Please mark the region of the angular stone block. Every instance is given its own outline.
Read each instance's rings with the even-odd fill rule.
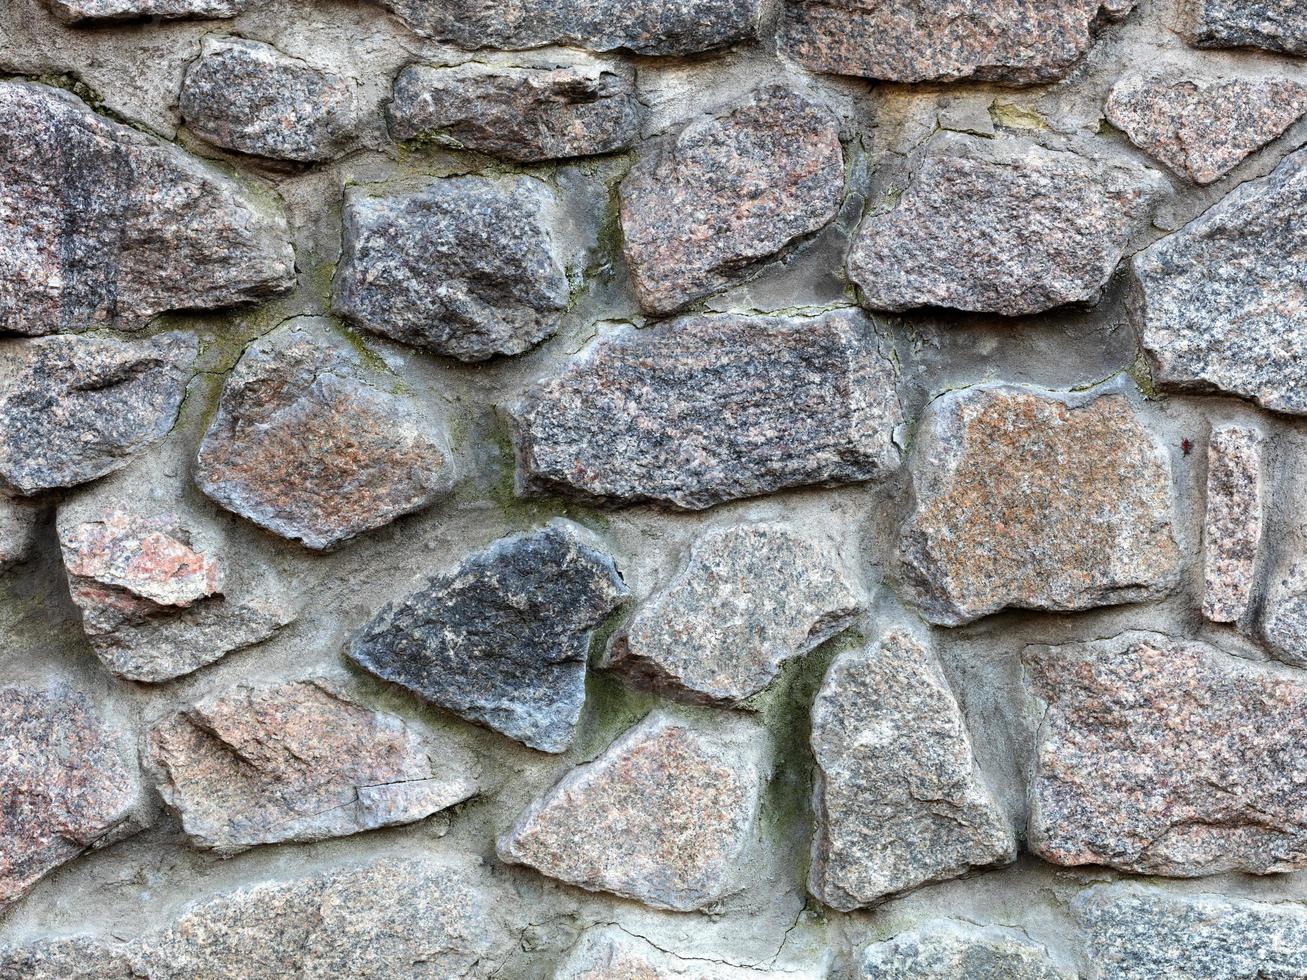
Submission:
[[[552,980],[824,980],[828,974],[824,969],[759,969],[732,965],[725,961],[700,955],[684,958],[662,949],[618,926],[589,928],[581,937],[552,974]]]
[[[1075,974],[1058,966],[1050,957],[1047,949],[1014,930],[994,926],[982,928],[947,920],[940,920],[897,935],[891,939],[868,946],[862,955],[858,977],[862,980],[1074,980]]]
[[[236,17],[251,5],[255,0],[43,0],[60,20],[74,24],[126,21],[156,17],[161,20],[227,18]]]
[[[1307,55],[1307,10],[1296,0],[1187,0],[1184,30],[1189,44],[1203,48],[1251,47],[1295,55]]]
[[[1298,667],[1307,667],[1307,561],[1295,560],[1282,574],[1271,576],[1261,615],[1260,630],[1262,637],[1274,655],[1283,662]]]
[[[1261,432],[1243,425],[1225,425],[1213,429],[1209,443],[1204,548],[1205,589],[1203,610],[1206,617],[1215,622],[1231,623],[1239,621],[1248,609],[1255,583],[1255,568],[1262,539],[1263,507]]]

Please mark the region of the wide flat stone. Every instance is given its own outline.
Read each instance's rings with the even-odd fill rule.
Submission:
[[[919,640],[905,633],[893,632],[868,649],[843,653],[831,664],[812,707],[811,744],[818,772],[813,806],[816,818],[808,890],[825,904],[844,912],[874,904],[890,895],[963,874],[973,868],[1008,864],[1017,858],[1015,833],[977,766],[961,711],[933,654]]]
[[[693,543],[685,567],[663,591],[642,605],[623,630],[614,636],[602,666],[614,668],[643,685],[683,700],[732,705],[768,687],[785,661],[808,652],[849,627],[865,605],[865,599],[831,546],[780,523],[747,523],[706,532]]]
[[[816,71],[896,82],[944,81],[970,79],[1017,84],[1047,83],[1065,77],[1091,48],[1101,22],[1122,17],[1134,7],[1134,0],[1045,0],[1033,5],[1020,0],[968,0],[964,3],[947,3],[936,0],[905,0],[891,5],[872,0],[786,0],[782,30],[782,49],[805,67]]]
[[[1307,976],[1307,911],[1294,902],[1258,902],[1209,894],[1181,895],[1142,885],[1099,885],[1082,891],[1071,904],[1072,915],[1087,935],[1087,945],[1094,972],[1101,980],[1156,980],[1161,977],[1191,980],[1238,980],[1242,978],[1286,978]]]
[[[858,976],[862,980],[1074,980],[1075,973],[1061,968],[1050,958],[1047,949],[1011,929],[993,926],[983,927],[946,920],[938,920],[868,946],[862,954]]]
[[[1105,106],[1106,118],[1125,133],[1135,145],[1182,177],[1202,186],[1213,182],[1280,135],[1307,112],[1307,85],[1287,79],[1238,79],[1213,83],[1168,75],[1147,77],[1135,75],[1116,83]]]
[[[12,904],[49,872],[98,845],[134,832],[134,812],[140,793],[139,781],[118,750],[118,734],[107,727],[83,694],[61,689],[44,690],[16,686],[0,689],[0,912]]]
[[[530,866],[548,876],[587,890],[609,892],[655,908],[687,911],[704,908],[738,889],[743,862],[756,834],[761,776],[758,757],[760,733],[754,724],[737,719],[734,728],[724,733],[707,734],[660,713],[653,713],[621,736],[592,762],[577,767],[525,811],[497,844],[500,860]]]
[[[561,246],[556,196],[544,181],[524,176],[493,178],[472,176],[433,179],[402,190],[352,188],[346,193],[343,253],[334,281],[333,309],[358,327],[437,353],[467,361],[522,353],[554,333],[570,300],[570,285]]]
[[[294,257],[285,218],[254,199],[240,184],[177,147],[96,114],[73,94],[43,85],[0,81],[0,225],[7,229],[0,247],[0,332],[36,335],[109,326],[127,329],[143,326],[150,317],[166,311],[215,308],[256,301],[289,289],[294,283]]]
[[[476,61],[446,68],[417,64],[406,67],[395,80],[392,100],[386,108],[391,135],[398,140],[426,140],[524,163],[616,152],[630,148],[640,137],[643,109],[636,96],[634,70],[616,61],[591,59],[560,67],[534,67]]]
[[[1171,470],[1168,452],[1142,422],[1124,395],[1113,393],[1062,394],[1003,385],[985,385],[946,393],[931,402],[922,418],[912,452],[913,508],[902,528],[897,550],[904,591],[930,623],[958,626],[1007,607],[1067,611],[1152,599],[1168,592],[1178,581],[1181,557],[1174,538]]]
[[[1135,256],[1133,267],[1142,289],[1141,343],[1154,368],[1154,380],[1166,390],[1217,391],[1250,399],[1273,411],[1307,415],[1307,224],[1293,219],[1307,207],[1307,150],[1300,150],[1285,159],[1268,177],[1242,184],[1197,219]]]
[[[272,159],[306,162],[330,160],[348,148],[358,124],[352,81],[287,55],[268,44],[237,37],[206,37],[199,57],[187,67],[180,94],[180,108],[183,121],[192,132],[211,143],[230,150]]]
[[[200,444],[195,471],[196,485],[215,502],[277,535],[298,541],[313,550],[329,550],[368,530],[379,528],[448,494],[453,484],[452,463],[442,429],[407,397],[393,392],[395,377],[368,364],[355,348],[322,320],[298,317],[248,346],[226,381],[215,416]]]
[[[688,510],[805,485],[830,486],[884,478],[899,465],[892,434],[902,420],[894,369],[870,321],[855,310],[841,310],[810,317],[766,317],[731,315],[684,318],[642,330],[622,328],[599,339],[561,373],[536,385],[511,410],[518,459],[517,486],[520,494],[559,493],[631,503],[653,501]]]
[[[32,556],[35,548],[41,512],[37,505],[28,501],[0,496],[0,574]]]
[[[1255,582],[1255,570],[1263,533],[1262,434],[1256,429],[1244,425],[1230,424],[1214,428],[1209,443],[1206,506],[1204,530],[1204,616],[1215,622],[1232,623],[1240,620],[1248,610]]]
[[[1146,220],[1157,176],[1133,164],[1105,165],[1066,151],[1051,151],[1015,136],[994,140],[944,132],[930,141],[911,163],[907,186],[900,197],[872,205],[855,238],[846,265],[865,305],[876,310],[902,311],[920,307],[941,307],[1014,316],[1032,314],[1066,304],[1096,302],[1135,233]]]
[[[166,20],[204,18],[233,18],[252,5],[255,0],[43,0],[59,19],[68,23],[107,22],[154,18]]]
[[[198,345],[193,336],[169,332],[138,343],[86,337],[51,337],[0,342],[0,491],[23,496],[88,482],[128,465],[133,455],[164,436],[176,421]]]
[[[1307,562],[1300,559],[1292,562],[1283,573],[1270,576],[1266,598],[1261,612],[1260,633],[1273,655],[1282,662],[1298,667],[1307,667]]]
[[[685,958],[663,949],[617,926],[591,928],[584,933],[555,969],[551,980],[824,980],[827,971],[815,967],[811,969],[757,969],[732,965],[723,960],[699,955]]]
[[[1190,0],[1185,9],[1187,19],[1183,25],[1187,41],[1196,47],[1211,48],[1252,47],[1295,55],[1307,55],[1307,10],[1296,0]]]
[[[348,657],[374,674],[405,687],[461,717],[482,724],[543,752],[562,752],[570,745],[585,697],[585,676],[591,634],[629,595],[611,558],[585,543],[568,522],[556,521],[539,531],[502,539],[466,558],[453,570],[429,579],[420,590],[383,608],[350,643]]]
[[[1046,707],[1037,734],[1036,757],[1030,787],[1029,847],[1040,857],[1060,865],[1101,864],[1136,873],[1188,877],[1231,871],[1268,874],[1307,868],[1307,786],[1294,776],[1307,762],[1307,680],[1230,656],[1195,641],[1181,641],[1157,633],[1131,632],[1109,639],[1056,647],[1028,647],[1024,655],[1028,691]]]
[[[834,218],[842,201],[845,175],[837,118],[829,111],[779,84],[761,87],[727,114],[694,122],[634,166],[620,186],[620,211],[625,254],[639,304],[649,313],[668,315],[705,296],[747,280],[761,265],[821,229]]]

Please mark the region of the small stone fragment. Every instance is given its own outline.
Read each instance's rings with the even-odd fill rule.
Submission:
[[[103,723],[83,694],[58,689],[42,690],[26,687],[0,688],[0,912],[17,900],[46,874],[90,849],[140,828],[131,824],[140,789],[136,777],[127,767],[116,746],[116,736]]]
[[[616,926],[588,929],[552,974],[552,980],[821,980],[827,976],[826,972],[815,968],[810,970],[757,969],[737,966],[700,956],[682,958]]]
[[[973,868],[1011,863],[1017,855],[1014,831],[979,771],[959,707],[932,653],[912,636],[897,632],[886,635],[875,647],[842,654],[831,664],[813,705],[811,743],[817,767],[817,787],[813,798],[816,821],[808,888],[824,904],[844,912],[871,905],[892,894],[958,876]]]
[[[341,154],[348,146],[358,125],[351,81],[287,55],[267,44],[238,37],[207,38],[198,59],[187,68],[180,93],[180,110],[185,123],[197,136],[226,149],[273,159],[306,162],[329,160]]]
[[[1060,865],[1101,864],[1136,873],[1189,877],[1232,871],[1271,874],[1307,868],[1307,785],[1291,776],[1307,766],[1307,681],[1225,654],[1203,644],[1134,631],[1109,639],[1056,647],[1028,647],[1024,656],[1028,691],[1047,706],[1037,734],[1036,761],[1029,789],[1029,844],[1034,854]]]
[[[1007,607],[1066,611],[1148,600],[1167,593],[1178,581],[1181,557],[1175,539],[1170,459],[1160,441],[1147,430],[1124,395],[1112,393],[1063,394],[1003,385],[986,385],[950,392],[931,402],[922,419],[910,462],[914,482],[913,509],[899,536],[898,559],[905,589],[928,622],[958,626]]]
[[[548,876],[590,891],[610,892],[656,908],[683,911],[702,909],[738,889],[746,852],[754,840],[761,775],[758,761],[760,733],[754,724],[736,719],[734,730],[720,736],[701,733],[661,713],[654,713],[620,737],[597,760],[577,767],[525,811],[498,844],[498,857],[507,862],[528,865]]]
[[[555,521],[541,531],[502,539],[465,559],[454,571],[431,578],[421,590],[382,609],[351,643],[347,656],[368,671],[404,687],[466,719],[477,722],[544,752],[562,752],[570,745],[585,697],[584,685],[591,631],[621,604],[629,594],[610,557],[583,543],[565,521]]]
[[[498,179],[473,176],[434,179],[409,190],[380,193],[356,187],[346,193],[343,252],[334,283],[333,310],[363,329],[466,362],[522,353],[554,333],[570,300],[570,284],[559,246],[557,204],[554,193],[540,179],[518,176]]]
[[[1254,47],[1288,54],[1307,55],[1307,9],[1297,0],[1188,0],[1185,8],[1188,15],[1185,34],[1189,44],[1202,48]]]
[[[172,145],[98,115],[71,93],[37,84],[0,81],[0,226],[7,230],[0,244],[0,332],[36,335],[104,327],[135,329],[165,311],[215,308],[254,301],[288,290],[294,283],[294,255],[284,217],[261,208],[237,182]]]
[[[35,504],[19,499],[8,498],[0,495],[0,574],[31,556],[35,546],[40,511]]]
[[[134,20],[147,18],[159,20],[225,18],[236,17],[251,5],[254,0],[43,0],[60,20],[72,24]]]
[[[1307,976],[1307,910],[1292,902],[1264,903],[1209,894],[1191,895],[1171,894],[1160,889],[1129,885],[1100,885],[1082,891],[1071,905],[1072,914],[1087,934],[1094,977],[1104,980],[1238,980],[1245,978],[1291,978]]]
[[[1269,177],[1243,184],[1198,218],[1135,256],[1133,268],[1143,290],[1142,346],[1152,361],[1155,381],[1167,390],[1219,391],[1250,399],[1273,411],[1307,415],[1307,330],[1302,329],[1307,312],[1307,223],[1294,219],[1307,208],[1307,150],[1300,150],[1286,158]]]
[[[1255,580],[1255,567],[1262,539],[1263,516],[1261,433],[1247,426],[1227,425],[1213,430],[1209,444],[1204,548],[1205,574],[1204,616],[1215,622],[1231,623],[1239,621],[1248,609]]]
[[[1023,85],[1052,82],[1067,76],[1092,46],[1097,29],[1104,20],[1122,18],[1135,6],[1135,0],[1042,0],[1034,5],[1022,0],[968,0],[964,3],[945,3],[940,0],[902,0],[891,5],[875,0],[786,0],[781,45],[788,54],[810,70],[897,82],[947,81],[965,79]]]
[[[874,210],[863,220],[848,257],[848,273],[860,290],[863,304],[875,310],[901,311],[931,306],[1015,316],[1037,313],[1069,303],[1094,303],[1118,265],[1131,238],[1147,217],[1156,176],[1135,165],[1105,166],[1070,152],[1048,150],[1014,136],[997,141],[945,132],[934,138],[912,164],[907,188],[888,210]]]
[[[524,163],[616,152],[630,148],[639,138],[643,110],[636,96],[634,72],[620,63],[592,59],[571,66],[551,68],[477,62],[448,67],[409,65],[398,75],[387,111],[391,135],[398,140],[432,139],[451,146]]]
[[[275,534],[298,541],[314,550],[326,550],[424,507],[451,491],[452,467],[443,432],[408,399],[390,391],[395,381],[390,375],[366,369],[362,356],[322,320],[299,317],[250,345],[226,381],[217,412],[200,445],[194,479],[202,491],[219,504]]]
[[[518,461],[517,485],[519,494],[560,492],[627,503],[654,501],[687,510],[703,509],[722,502],[808,485],[831,486],[883,478],[899,466],[892,433],[902,420],[893,365],[882,351],[873,323],[855,310],[838,310],[811,317],[712,316],[685,318],[639,330],[623,328],[598,340],[560,375],[536,385],[511,411]]]
[[[1307,667],[1307,561],[1294,561],[1285,574],[1272,578],[1261,616],[1261,633],[1272,653],[1282,662],[1299,667]]]
[[[746,280],[764,263],[824,227],[835,217],[843,197],[844,169],[838,122],[832,113],[779,84],[762,87],[728,114],[694,123],[680,132],[671,143],[639,161],[620,185],[620,209],[625,252],[637,298],[644,309],[651,314],[670,314],[696,300]]]
[[[1075,973],[1059,968],[1050,957],[1046,949],[1009,929],[991,926],[983,928],[942,920],[897,935],[892,939],[870,945],[862,956],[860,980],[1074,980]]]
[[[614,668],[653,688],[690,701],[729,705],[751,696],[770,684],[783,662],[808,652],[849,627],[862,608],[864,599],[831,549],[783,524],[754,523],[736,525],[704,534],[693,544],[687,565],[667,589],[641,607],[624,630],[613,638],[603,666]]]
[[[88,482],[124,467],[136,453],[165,435],[174,423],[186,389],[197,347],[194,336],[169,332],[138,343],[86,337],[51,337],[0,342],[0,491],[23,496]]]
[[[1184,178],[1200,185],[1212,183],[1232,170],[1241,161],[1284,133],[1307,109],[1307,86],[1287,79],[1241,79],[1216,83],[1206,83],[1185,78],[1132,76],[1115,85],[1105,107],[1106,118],[1129,137],[1134,144]]]

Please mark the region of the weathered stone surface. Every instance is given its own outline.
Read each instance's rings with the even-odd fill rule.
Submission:
[[[541,531],[502,539],[467,558],[453,571],[431,578],[421,590],[382,609],[351,643],[348,654],[353,661],[380,677],[402,685],[446,709],[542,751],[562,752],[570,745],[585,697],[584,684],[591,632],[629,595],[610,557],[583,543],[569,524],[556,520]]]
[[[1261,617],[1261,633],[1274,655],[1283,662],[1299,667],[1307,667],[1307,561],[1298,560],[1292,563],[1285,573],[1271,578]]]
[[[84,337],[49,337],[0,343],[0,491],[22,495],[89,482],[127,465],[132,455],[166,434],[173,425],[190,377],[197,344],[193,336],[170,332],[139,343]]]
[[[393,377],[367,369],[360,354],[321,320],[299,317],[247,347],[224,386],[218,410],[199,447],[195,478],[200,489],[216,502],[272,532],[318,550],[333,548],[356,536],[430,504],[453,488],[452,465],[442,430],[405,397],[392,393]]]
[[[0,573],[21,562],[31,555],[35,545],[40,511],[32,502],[0,496]]]
[[[998,927],[978,927],[942,920],[897,935],[890,940],[870,945],[862,955],[859,977],[863,980],[1074,980],[1074,973],[1058,968],[1045,948],[1011,930]]]
[[[356,187],[346,194],[343,254],[334,279],[334,310],[361,328],[466,362],[521,353],[554,333],[570,300],[570,286],[555,227],[557,220],[555,195],[543,181],[523,176],[503,178],[463,177],[435,179],[406,190],[379,192]]]
[[[1048,150],[1016,137],[997,141],[947,132],[939,135],[913,160],[906,190],[887,210],[872,209],[861,225],[848,258],[848,271],[867,307],[895,311],[934,306],[1015,316],[1041,312],[1067,303],[1096,301],[1149,209],[1156,175],[1134,165],[1103,166],[1070,152]]]
[[[399,73],[387,111],[391,135],[398,140],[431,139],[448,145],[526,163],[628,150],[639,138],[643,110],[636,96],[634,72],[617,62],[590,60],[564,67],[524,67],[505,64],[473,62],[447,68],[412,64]]]
[[[468,798],[477,790],[470,761],[442,745],[439,755],[399,718],[371,711],[353,700],[337,685],[325,680],[307,680],[258,689],[241,686],[178,712],[153,728],[149,736],[149,759],[158,772],[158,790],[166,802],[180,814],[184,831],[192,844],[227,855],[267,843],[319,840],[419,820]]]
[[[1251,47],[1297,55],[1307,55],[1307,11],[1298,0],[1188,0],[1186,8],[1188,19],[1185,27],[1187,40],[1194,46],[1208,48]]]
[[[294,256],[284,218],[255,202],[238,183],[172,145],[97,115],[71,93],[37,84],[0,81],[0,225],[7,229],[0,247],[0,331],[32,335],[76,331],[98,326],[139,327],[155,314],[171,310],[219,307],[256,300],[290,288],[294,281]]]
[[[53,13],[67,23],[78,23],[102,21],[120,21],[153,18],[164,20],[200,18],[229,18],[237,16],[250,6],[253,0],[43,0]]]
[[[1307,333],[1302,324],[1307,312],[1307,223],[1295,219],[1307,206],[1307,149],[1287,157],[1269,177],[1243,184],[1194,221],[1135,256],[1133,265],[1143,291],[1142,345],[1153,363],[1155,380],[1164,387],[1177,390],[1220,391],[1248,398],[1273,411],[1307,415]]]
[[[687,700],[721,704],[738,702],[766,688],[786,660],[804,654],[850,626],[864,605],[864,598],[831,548],[780,523],[750,523],[709,531],[694,542],[685,568],[664,591],[642,606],[621,633],[614,636],[602,666],[614,668],[653,688]]]
[[[518,493],[560,492],[631,502],[654,501],[685,509],[702,509],[726,501],[806,485],[834,485],[883,478],[899,464],[892,433],[902,420],[894,368],[883,352],[872,323],[856,311],[840,310],[813,317],[760,317],[733,315],[685,318],[651,328],[620,330],[599,340],[563,373],[536,386],[511,410],[518,458]]]
[[[898,82],[969,79],[1031,85],[1057,80],[1067,75],[1091,48],[1097,28],[1105,19],[1122,17],[1134,7],[1134,0],[1045,0],[1033,5],[1020,0],[967,0],[963,3],[915,0],[887,4],[874,0],[787,0],[782,31],[782,47],[805,67],[818,71]]]
[[[814,802],[816,821],[808,888],[820,901],[844,912],[872,904],[892,894],[963,874],[971,868],[1011,863],[1016,857],[1016,835],[978,769],[959,707],[932,653],[909,634],[897,632],[886,635],[874,648],[841,654],[831,665],[813,704],[811,744],[818,769]]]
[[[1255,580],[1255,567],[1262,537],[1263,520],[1261,432],[1244,425],[1224,425],[1214,429],[1209,442],[1206,511],[1204,530],[1204,564],[1205,572],[1204,615],[1214,622],[1236,623],[1247,612]]]
[[[762,87],[728,114],[693,123],[634,167],[620,186],[620,209],[625,254],[639,303],[649,313],[670,314],[696,300],[746,280],[765,262],[825,226],[836,216],[843,195],[844,169],[838,122],[831,112],[781,85]]]
[[[1307,681],[1223,654],[1196,641],[1180,641],[1155,633],[1135,632],[1082,644],[1027,648],[1024,657],[1029,691],[1047,706],[1038,731],[1035,764],[1029,790],[1030,812],[1028,835],[1031,850],[1048,861],[1064,865],[1103,864],[1133,872],[1188,877],[1234,870],[1266,875],[1307,867],[1307,787],[1297,775],[1307,763]]]
[[[1282,133],[1307,111],[1307,86],[1287,79],[1242,79],[1207,83],[1186,78],[1132,76],[1116,83],[1105,106],[1106,119],[1126,133],[1134,144],[1184,178],[1201,185],[1212,183]]]
[[[1086,932],[1094,977],[1104,980],[1242,980],[1246,978],[1289,978],[1307,976],[1307,911],[1294,903],[1264,903],[1207,894],[1193,895],[1170,894],[1159,889],[1128,885],[1099,885],[1081,892],[1071,905],[1072,914]]]
[[[0,946],[0,980],[141,980],[141,974],[134,969],[135,964],[128,951],[119,944],[103,942],[89,937],[41,940],[23,946]]]
[[[1170,462],[1165,448],[1144,426],[1124,395],[1113,393],[1061,394],[994,384],[950,392],[931,402],[922,419],[910,461],[914,484],[913,509],[900,534],[897,557],[906,593],[931,623],[957,626],[1005,608],[1075,610],[1156,598],[1178,581],[1180,555],[1173,536],[1173,507]]]
[[[71,691],[12,687],[0,689],[0,912],[14,902],[50,871],[106,840],[129,833],[139,793],[138,779],[121,758],[111,734],[83,695]]]
[[[732,965],[724,961],[697,955],[690,958],[682,958],[616,926],[593,928],[585,932],[552,974],[552,980],[818,980],[827,976],[820,968],[788,970],[778,969],[757,969]]]
[[[741,865],[754,838],[761,776],[758,760],[760,733],[753,724],[737,720],[737,728],[720,736],[700,732],[659,712],[653,714],[618,738],[598,759],[576,768],[526,810],[497,846],[503,861],[528,865],[544,874],[588,890],[610,892],[658,908],[687,911],[706,907],[737,889]]]
[[[351,81],[343,77],[314,67],[267,44],[237,37],[205,38],[200,57],[188,66],[182,84],[179,103],[183,119],[192,132],[213,144],[239,152],[269,158],[302,162],[329,160],[346,150],[358,125]]]
[[[554,44],[568,45],[596,51],[626,50],[645,55],[682,55],[718,49],[755,38],[762,18],[762,0],[649,0],[634,4],[626,0],[376,0],[401,18],[413,32],[471,49],[490,48],[518,50]]]

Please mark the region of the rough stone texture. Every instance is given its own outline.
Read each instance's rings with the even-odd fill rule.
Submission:
[[[1261,635],[1275,656],[1283,662],[1299,667],[1307,667],[1307,562],[1299,560],[1293,563],[1284,574],[1272,577],[1261,616]]]
[[[190,377],[197,344],[194,336],[170,332],[138,343],[86,337],[49,337],[0,343],[0,491],[22,495],[86,483],[126,466],[134,454],[165,435],[173,425]]]
[[[524,163],[625,151],[639,139],[643,110],[636,96],[634,71],[618,62],[589,60],[563,67],[521,67],[508,64],[473,62],[451,67],[436,67],[418,64],[408,66],[398,75],[387,111],[391,135],[398,140],[430,139],[448,145]]]
[[[971,868],[1011,863],[1016,857],[1016,835],[978,769],[959,707],[932,653],[918,639],[897,631],[886,636],[873,648],[841,654],[830,666],[812,707],[811,743],[817,770],[813,807],[816,819],[808,886],[815,898],[843,912],[874,904],[892,894],[963,874]]]
[[[112,735],[84,695],[68,690],[9,687],[0,689],[0,912],[12,904],[54,868],[109,840],[130,832],[139,792],[138,780],[118,752]]]
[[[768,686],[784,661],[809,651],[850,626],[866,602],[831,547],[779,523],[750,523],[709,531],[695,541],[684,569],[668,587],[641,607],[621,633],[615,635],[602,666],[614,668],[652,688],[686,700],[727,705],[747,698]]]
[[[27,501],[0,496],[0,574],[27,559],[35,549],[40,512],[36,505]]]
[[[184,709],[154,727],[149,735],[149,758],[159,772],[158,789],[165,801],[180,814],[184,831],[194,845],[230,855],[260,844],[317,840],[420,820],[467,798],[477,790],[469,762],[443,746],[439,755],[399,718],[371,711],[353,700],[336,684],[316,679],[257,689],[242,686]]]
[[[1241,161],[1275,139],[1307,111],[1307,85],[1288,79],[1239,79],[1214,83],[1169,76],[1130,76],[1114,86],[1105,107],[1106,118],[1129,137],[1134,144],[1181,176],[1199,185],[1210,184],[1232,170]]]
[[[1029,846],[1038,856],[1061,865],[1102,864],[1139,873],[1188,877],[1235,870],[1267,875],[1307,867],[1307,789],[1297,775],[1307,760],[1307,681],[1226,655],[1195,641],[1179,641],[1158,633],[1132,632],[1109,639],[1057,647],[1029,647],[1024,656],[1029,691],[1047,706],[1037,734],[1036,756],[1029,791]]]
[[[1243,184],[1195,220],[1136,256],[1133,264],[1143,292],[1141,343],[1153,362],[1155,381],[1172,390],[1219,391],[1251,399],[1270,410],[1307,415],[1307,333],[1301,326],[1307,311],[1307,224],[1294,218],[1307,207],[1307,149],[1287,157],[1269,177]]]
[[[224,384],[218,410],[199,447],[194,479],[201,490],[216,502],[272,532],[316,550],[331,549],[368,530],[378,528],[447,494],[453,486],[452,466],[442,430],[405,397],[390,392],[394,377],[367,369],[361,355],[321,320],[299,317],[249,346]]]
[[[1263,514],[1261,431],[1242,425],[1224,425],[1213,430],[1209,444],[1204,549],[1205,588],[1203,609],[1205,617],[1216,622],[1236,623],[1247,611],[1255,582],[1255,567],[1262,538]]]
[[[239,183],[171,145],[95,114],[75,95],[42,85],[0,81],[0,226],[7,230],[0,248],[0,331],[34,335],[102,327],[139,328],[154,314],[171,310],[221,307],[260,299],[288,289],[294,282],[294,257],[285,220],[251,198]]]
[[[200,18],[229,18],[237,16],[250,6],[255,0],[43,0],[58,18],[69,23],[128,21],[147,18],[165,20]]]
[[[631,169],[620,188],[620,209],[625,254],[638,300],[649,314],[669,314],[700,298],[746,280],[765,262],[828,224],[837,214],[844,190],[844,166],[837,119],[829,111],[779,84],[760,88],[730,113],[693,123]]]
[[[553,973],[552,980],[818,980],[828,975],[822,969],[757,969],[732,965],[719,960],[697,956],[682,958],[616,926],[591,929],[584,933]]]
[[[761,778],[758,756],[760,731],[741,720],[735,730],[719,735],[704,733],[656,711],[616,740],[594,761],[577,767],[525,811],[496,847],[501,860],[530,866],[544,874],[588,890],[610,892],[656,908],[686,911],[705,908],[735,890],[757,824]]]
[[[934,922],[870,946],[863,953],[858,976],[864,980],[1074,980],[1075,973],[1061,969],[1053,962],[1045,948],[1010,930],[997,927],[980,928],[944,920]]]
[[[134,969],[135,965],[129,953],[117,944],[101,942],[90,937],[74,937],[66,939],[39,940],[23,946],[0,946],[0,980],[141,980],[141,974]]]
[[[1097,27],[1106,19],[1122,17],[1134,7],[1134,0],[1043,0],[1035,5],[1018,0],[969,0],[963,3],[947,3],[936,0],[904,0],[890,5],[874,0],[786,0],[781,44],[789,55],[811,70],[898,82],[938,81],[972,79],[1019,84],[1045,83],[1065,77],[1091,48]]]
[[[622,0],[376,0],[403,20],[412,31],[426,37],[449,41],[467,49],[492,48],[520,50],[558,43],[596,51],[627,50],[644,55],[685,55],[717,49],[754,39],[763,15],[761,0],[650,0],[635,4]]]
[[[206,38],[199,58],[188,67],[182,85],[179,106],[188,129],[207,141],[230,150],[275,159],[303,162],[330,160],[348,147],[357,124],[351,81],[291,57],[267,44],[237,37],[217,38]]]
[[[1187,0],[1186,10],[1188,18],[1185,24],[1187,39],[1194,46],[1207,48],[1251,47],[1297,55],[1307,55],[1307,11],[1298,0]]]
[[[1283,980],[1307,975],[1307,912],[1299,905],[1284,903],[1275,904],[1224,898],[1212,894],[1182,895],[1140,886],[1102,885],[1082,891],[1072,904],[1072,914],[1085,931],[1096,980],[1243,980],[1250,977]]]
[[[335,276],[333,309],[361,328],[440,354],[475,362],[497,355],[522,353],[554,333],[570,299],[570,285],[558,242],[555,194],[541,180],[523,176],[502,178],[466,177],[436,179],[402,191],[353,189],[347,193],[343,255]]]
[[[907,190],[886,211],[875,205],[860,228],[848,258],[848,271],[866,305],[873,309],[897,311],[934,306],[1015,316],[1036,313],[1069,303],[1095,302],[1120,261],[1133,233],[1147,215],[1154,184],[1149,172],[1133,165],[1105,166],[1070,152],[1048,150],[1016,137],[993,140],[945,132],[931,141],[912,163]]]
[[[954,627],[1005,608],[1075,610],[1156,598],[1177,584],[1180,555],[1173,536],[1173,503],[1169,456],[1122,395],[1113,393],[1062,394],[998,385],[953,391],[932,401],[921,420],[910,462],[914,485],[913,508],[900,533],[897,558],[907,594],[929,622]]]
[[[421,590],[382,609],[352,641],[348,653],[351,660],[380,677],[398,683],[459,716],[484,725],[541,751],[560,752],[570,746],[585,697],[585,677],[591,632],[629,595],[611,559],[583,542],[572,525],[557,520],[538,532],[503,539],[468,557],[453,571],[431,578]]]
[[[807,485],[833,485],[884,478],[899,465],[892,434],[902,420],[894,370],[870,321],[856,311],[841,310],[810,317],[760,317],[733,315],[684,318],[643,330],[622,329],[597,341],[564,372],[535,386],[511,411],[518,462],[518,493],[562,492],[631,503],[650,500],[693,511],[727,501]]]

